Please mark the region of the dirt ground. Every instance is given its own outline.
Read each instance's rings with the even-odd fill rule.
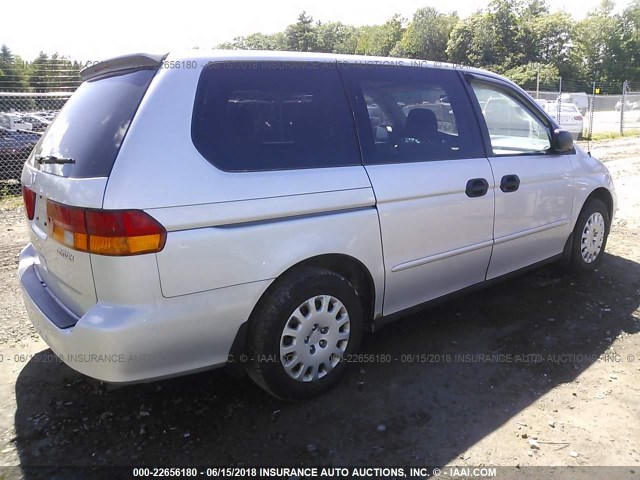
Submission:
[[[361,465],[531,465],[628,466],[638,472],[640,461],[640,138],[592,143],[592,153],[605,161],[615,178],[619,205],[602,267],[593,274],[580,276],[549,267],[408,317],[364,339],[364,353],[391,354],[392,362],[352,365],[342,383],[329,394],[298,404],[281,403],[262,392],[247,379],[236,379],[219,370],[150,384],[110,389],[54,360],[27,320],[19,292],[16,272],[18,251],[28,241],[20,203],[3,201],[0,219],[0,464],[22,467],[0,471],[0,478],[34,478],[38,475],[24,467],[44,465],[250,465],[263,464],[356,466]],[[426,354],[410,361],[407,354]]]

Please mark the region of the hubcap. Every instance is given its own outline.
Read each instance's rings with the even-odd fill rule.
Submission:
[[[581,254],[585,263],[592,263],[598,256],[601,250],[604,241],[605,227],[605,222],[603,217],[599,212],[595,212],[588,219],[583,229],[581,239]]]
[[[304,302],[291,314],[284,327],[280,341],[280,362],[289,376],[298,381],[309,382],[322,378],[331,372],[341,360],[348,345],[350,333],[350,322],[347,310],[340,300],[328,295],[320,295],[308,299]]]

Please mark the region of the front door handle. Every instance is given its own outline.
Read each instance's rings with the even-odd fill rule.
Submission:
[[[502,177],[500,185],[500,189],[505,193],[514,192],[518,190],[520,184],[520,180],[518,176],[514,174],[509,174],[511,175],[506,175]]]
[[[467,196],[471,198],[483,196],[488,192],[489,185],[486,179],[482,178],[475,178],[469,180],[466,185],[466,189],[465,192]]]

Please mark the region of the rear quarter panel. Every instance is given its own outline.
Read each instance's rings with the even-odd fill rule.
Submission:
[[[261,222],[254,222],[183,230],[168,233],[166,248],[157,255],[163,295],[170,297],[257,281],[274,279],[292,266],[306,259],[319,255],[332,253],[348,255],[357,259],[366,266],[373,277],[377,292],[382,292],[383,286],[382,251],[376,210],[372,207],[299,217],[282,218]]]

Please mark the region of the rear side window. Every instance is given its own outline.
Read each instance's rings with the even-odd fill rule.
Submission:
[[[145,69],[119,74],[84,82],[72,96],[59,113],[35,149],[35,156],[48,157],[69,158],[76,162],[71,164],[39,164],[35,161],[33,165],[45,172],[75,178],[104,177],[109,176],[122,142],[137,109],[157,69]]]
[[[198,86],[192,121],[192,140],[197,149],[208,161],[221,170],[234,172],[347,166],[361,164],[351,112],[335,64],[286,62],[227,62],[210,64],[203,70]]]
[[[455,71],[409,67],[363,66],[345,64],[340,66],[355,113],[364,160],[368,164],[396,163],[447,160],[485,157],[481,134],[468,97],[461,80]]]

